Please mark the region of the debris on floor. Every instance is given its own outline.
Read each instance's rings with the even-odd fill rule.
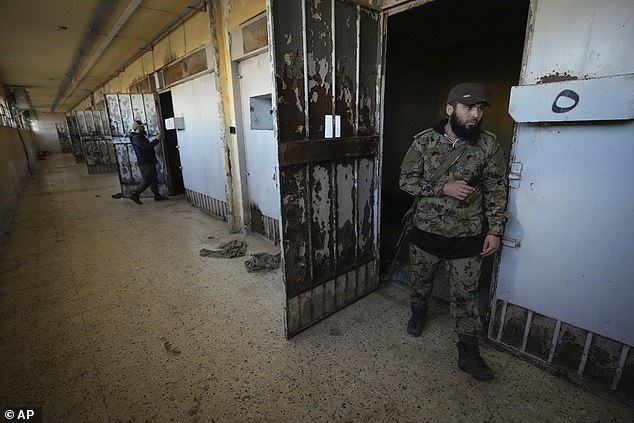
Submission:
[[[398,282],[404,284],[409,285],[412,276],[415,272],[414,268],[408,264],[400,264],[392,267],[385,272],[380,275],[381,283]]]
[[[202,257],[231,258],[244,256],[246,252],[247,246],[247,242],[237,240],[233,240],[220,244],[217,250],[201,249],[199,254]]]
[[[161,338],[165,350],[168,354],[173,356],[180,355],[182,352],[178,349],[173,347],[170,342],[166,339],[165,338]]]
[[[251,257],[244,262],[248,272],[252,272],[267,271],[279,268],[280,260],[280,252],[274,255],[267,253],[258,253],[251,255]]]

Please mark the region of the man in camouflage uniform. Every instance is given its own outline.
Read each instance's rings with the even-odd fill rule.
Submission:
[[[416,271],[411,281],[411,303],[412,315],[406,328],[411,336],[421,336],[432,291],[434,276],[441,262],[445,262],[450,286],[450,310],[458,337],[459,367],[479,380],[493,380],[494,374],[480,356],[478,340],[480,325],[477,304],[478,284],[482,259],[493,254],[498,250],[506,216],[506,186],[504,154],[494,134],[480,129],[484,108],[489,105],[484,86],[473,83],[463,83],[451,89],[446,106],[447,119],[416,135],[402,163],[399,184],[400,188],[415,197],[410,217],[413,226],[410,232],[410,262]]]

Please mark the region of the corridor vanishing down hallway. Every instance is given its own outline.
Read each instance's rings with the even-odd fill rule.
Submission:
[[[284,336],[284,301],[280,270],[263,273],[248,273],[243,262],[253,253],[278,253],[278,247],[261,238],[230,233],[228,225],[191,206],[182,196],[159,202],[145,200],[143,205],[111,197],[120,190],[116,174],[87,175],[85,166],[75,164],[71,155],[54,154],[38,164],[22,196],[11,225],[0,245],[0,405],[4,408],[21,406],[40,407],[44,422],[449,422],[634,422],[634,410],[612,400],[601,397],[484,344],[482,353],[498,376],[491,384],[478,382],[457,368],[455,342],[446,305],[439,302],[432,309],[432,317],[420,339],[409,337],[404,330],[409,314],[406,293],[394,286],[385,286],[288,341]],[[231,258],[201,257],[200,249],[216,249],[219,244],[235,239],[248,242],[246,257]]]

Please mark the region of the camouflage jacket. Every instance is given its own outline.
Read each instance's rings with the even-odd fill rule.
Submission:
[[[488,225],[488,234],[502,235],[506,217],[506,168],[504,154],[494,134],[487,131],[482,131],[480,138],[472,142],[461,140],[457,142],[455,148],[460,148],[461,144],[468,143],[457,161],[442,175],[434,181],[430,181],[437,169],[443,165],[454,148],[451,141],[444,135],[443,125],[445,121],[414,136],[414,140],[404,158],[401,167],[399,185],[402,190],[416,197],[413,221],[414,226],[424,231],[449,237],[459,237],[474,236],[482,233],[486,218]],[[445,195],[442,191],[444,184],[451,180],[464,180],[476,188],[475,192],[463,201]]]

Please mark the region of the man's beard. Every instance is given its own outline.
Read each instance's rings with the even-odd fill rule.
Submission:
[[[469,141],[474,141],[480,138],[481,128],[482,119],[474,127],[468,128],[463,124],[459,123],[456,115],[455,111],[449,116],[450,125],[453,131],[459,138],[468,140]]]

